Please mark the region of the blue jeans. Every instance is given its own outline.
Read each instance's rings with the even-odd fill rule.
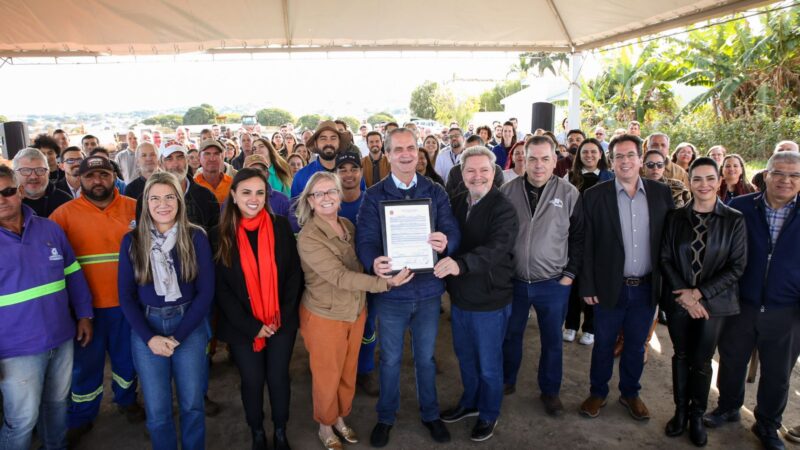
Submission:
[[[410,328],[412,350],[415,368],[417,396],[423,421],[430,421],[438,419],[440,414],[437,398],[435,374],[434,350],[438,329],[440,309],[440,296],[425,299],[410,301],[378,300],[374,302],[378,320],[378,337],[380,345],[380,394],[376,408],[379,423],[393,424],[400,404],[400,369],[402,361],[405,331]]]
[[[377,313],[374,305],[375,301],[372,294],[367,294],[367,316],[364,329],[362,341],[359,354],[357,374],[367,374],[373,371],[375,367],[375,348],[377,344],[376,327],[376,319]]]
[[[181,447],[186,450],[205,449],[205,430],[204,397],[208,376],[208,364],[206,354],[209,330],[205,321],[180,343],[170,358],[155,355],[138,334],[131,332],[131,342],[134,364],[140,379],[146,413],[146,425],[149,432],[153,449],[157,450],[178,449],[172,410],[172,382],[174,378],[177,394],[180,418],[181,438]],[[170,337],[182,320],[186,305],[160,308],[145,308],[145,314],[150,328],[158,335]]]
[[[69,395],[73,360],[73,340],[70,339],[54,349],[33,355],[12,357],[0,360],[0,392],[2,392],[4,420],[0,433],[0,450],[26,450],[30,448],[33,427],[38,424],[38,433],[45,449],[66,449],[67,415],[67,400]]]
[[[512,307],[511,304],[493,311],[466,311],[453,304],[451,308],[452,329],[454,350],[458,359],[464,392],[458,404],[464,409],[479,409],[479,419],[492,422],[498,418],[503,397],[503,368],[502,347]]]
[[[514,279],[513,306],[503,347],[504,369],[504,383],[515,386],[522,359],[522,344],[530,307],[535,308],[540,333],[541,349],[538,370],[538,382],[541,393],[548,395],[559,395],[563,369],[563,355],[562,328],[568,308],[568,302],[571,286],[564,286],[559,283],[560,278],[530,283]]]
[[[624,332],[624,345],[619,364],[619,388],[623,397],[637,397],[641,388],[639,383],[644,367],[644,348],[649,330],[653,323],[656,308],[652,303],[650,283],[637,286],[623,286],[616,305],[610,309],[601,305],[596,305],[594,321],[595,337],[590,368],[591,395],[602,398],[607,397],[609,390],[608,383],[613,373],[614,348],[619,331]]]

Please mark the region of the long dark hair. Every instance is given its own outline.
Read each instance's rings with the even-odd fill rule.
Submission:
[[[510,145],[506,146],[505,141],[502,135],[501,133],[501,136],[500,143],[504,148],[509,149],[513,148],[517,141],[516,132],[516,128],[513,123],[514,122],[508,121],[506,121],[502,126],[503,128],[507,126],[511,127],[513,131],[513,136]]]
[[[582,172],[584,165],[580,157],[582,149],[588,144],[593,144],[598,148],[600,155],[597,168],[602,171],[608,171],[608,164],[605,153],[601,144],[596,138],[587,138],[581,142],[575,155],[572,168],[569,174],[569,180],[580,192],[583,186],[584,178]]]
[[[422,147],[419,147],[418,152],[421,156],[425,158],[426,162],[426,167],[425,171],[422,175],[432,179],[435,182],[443,186],[444,186],[444,181],[435,171],[429,155],[428,155],[426,150]]]
[[[253,168],[243,168],[234,176],[228,196],[224,203],[219,226],[219,241],[217,250],[215,255],[215,259],[226,267],[231,267],[231,255],[233,250],[236,245],[236,236],[238,223],[242,216],[240,210],[233,202],[233,197],[232,193],[237,190],[239,184],[252,178],[259,178],[265,183],[265,192],[268,192],[268,182],[265,174],[260,170]],[[264,206],[268,213],[272,216],[272,211],[269,202],[268,194]]]

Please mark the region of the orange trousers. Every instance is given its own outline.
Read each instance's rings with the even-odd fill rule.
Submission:
[[[328,319],[313,313],[301,305],[299,311],[300,329],[309,357],[312,380],[312,392],[314,420],[323,425],[334,425],[338,417],[346,417],[350,413],[355,392],[358,359],[366,317],[366,307],[354,322],[341,321]]]

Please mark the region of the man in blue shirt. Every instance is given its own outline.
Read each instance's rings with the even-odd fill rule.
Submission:
[[[332,173],[335,169],[336,155],[347,150],[351,147],[351,135],[346,132],[339,132],[334,121],[323,121],[318,126],[315,132],[306,142],[307,148],[313,153],[319,154],[317,160],[310,163],[295,174],[291,188],[291,198],[294,199],[300,195],[308,181],[314,173],[325,170]],[[362,180],[361,189],[366,189]]]
[[[64,232],[52,221],[36,216],[31,208],[22,204],[22,190],[11,169],[0,165],[0,245],[3,249],[4,264],[0,274],[0,387],[4,402],[4,421],[0,430],[0,449],[30,449],[33,428],[39,422],[38,432],[43,448],[67,448],[67,405],[73,366],[73,343],[85,346],[92,340],[92,300],[88,285]]]
[[[719,342],[720,365],[718,374],[719,400],[717,408],[704,418],[706,427],[715,428],[729,422],[739,422],[745,391],[745,379],[750,356],[757,348],[760,362],[760,377],[754,414],[756,422],[751,429],[766,449],[783,449],[784,445],[777,432],[782,426],[782,415],[786,407],[792,370],[800,352],[800,281],[796,275],[800,272],[800,221],[798,217],[798,194],[800,190],[800,155],[796,152],[782,152],[773,155],[768,162],[765,179],[766,191],[735,197],[729,205],[744,215],[747,232],[747,263],[744,274],[739,278],[741,313],[726,320]],[[796,432],[794,427],[786,436],[794,441]]]
[[[450,434],[441,420],[436,390],[434,350],[438,328],[441,296],[445,291],[444,281],[429,273],[416,273],[411,281],[405,285],[374,296],[374,308],[377,312],[381,352],[380,391],[377,407],[378,421],[371,434],[370,442],[373,447],[382,447],[388,444],[390,431],[394,423],[400,400],[400,372],[405,331],[411,329],[417,391],[422,422],[429,430],[435,442],[450,442]],[[381,202],[391,200],[430,199],[432,232],[427,241],[433,251],[443,258],[456,252],[461,238],[458,223],[452,212],[448,197],[443,187],[416,173],[419,152],[413,132],[405,128],[397,128],[387,134],[386,147],[392,173],[370,188],[365,194],[358,215],[356,238],[356,251],[360,260],[369,273],[388,278],[392,269],[391,259],[384,255],[382,229],[380,215]]]

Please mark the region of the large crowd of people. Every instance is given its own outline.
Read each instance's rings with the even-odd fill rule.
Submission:
[[[0,164],[0,325],[0,384],[4,418],[0,434],[0,450],[29,450],[34,429],[46,450],[76,445],[96,424],[103,395],[106,358],[110,359],[113,402],[130,423],[145,422],[153,449],[205,449],[205,421],[220,410],[208,393],[210,356],[224,343],[240,375],[242,407],[255,449],[266,449],[264,384],[269,396],[275,449],[286,449],[291,389],[289,367],[298,331],[309,354],[314,420],[322,447],[336,450],[361,439],[347,421],[357,389],[377,398],[375,425],[367,439],[373,448],[388,445],[399,407],[404,335],[410,330],[420,420],[437,444],[452,440],[446,424],[476,417],[469,438],[477,443],[493,437],[505,396],[515,394],[528,319],[535,316],[540,336],[537,388],[546,414],[562,416],[563,347],[574,341],[592,347],[588,394],[578,412],[595,419],[608,401],[615,357],[619,357],[619,402],[636,421],[651,418],[640,392],[649,341],[659,320],[667,324],[673,347],[672,378],[675,413],[664,421],[667,436],[687,435],[693,445],[705,446],[711,429],[740,420],[748,365],[755,351],[761,364],[753,432],[767,450],[785,448],[780,433],[792,369],[800,354],[800,224],[800,155],[796,141],[778,141],[765,169],[749,179],[743,158],[718,144],[704,151],[685,141],[672,147],[669,135],[657,131],[642,139],[635,120],[607,141],[604,127],[595,127],[590,138],[581,130],[519,132],[515,119],[464,130],[455,122],[442,132],[394,122],[352,132],[344,121],[325,121],[301,134],[288,124],[271,133],[212,125],[195,140],[184,126],[172,134],[129,132],[120,147],[104,148],[95,136],[85,135],[75,147],[64,130],[38,136],[7,165]],[[429,203],[431,231],[425,243],[437,257],[431,271],[395,267],[386,250],[381,206],[397,199]],[[435,350],[444,293],[449,294],[453,345],[463,390],[459,402],[441,410],[437,399]],[[719,350],[719,402],[710,412],[711,360]],[[179,430],[173,418],[173,383],[177,399]],[[799,425],[783,435],[800,443]]]

